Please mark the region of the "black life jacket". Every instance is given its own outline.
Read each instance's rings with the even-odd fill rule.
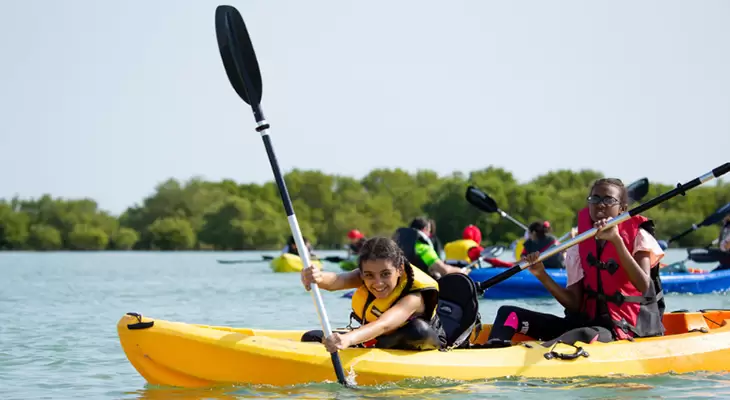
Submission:
[[[418,242],[427,244],[433,247],[433,245],[425,234],[413,228],[404,227],[397,229],[393,236],[393,240],[397,243],[399,247],[403,252],[406,258],[410,264],[415,266],[427,273],[429,273],[429,268],[424,262],[416,253],[415,246]]]

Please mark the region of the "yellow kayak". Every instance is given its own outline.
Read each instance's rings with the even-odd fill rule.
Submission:
[[[303,268],[303,264],[300,257],[289,253],[285,253],[277,257],[272,260],[270,264],[272,271],[277,272],[300,272]],[[322,265],[321,261],[317,260],[312,260],[313,265],[322,270]]]
[[[730,371],[730,311],[699,312],[665,314],[664,321],[667,331],[666,336],[608,343],[576,343],[576,347],[561,344],[551,350],[525,336],[514,337],[520,344],[508,348],[488,349],[463,349],[447,351],[417,351],[348,348],[340,352],[344,370],[359,385],[370,385],[412,378],[437,377],[455,380],[470,380],[516,376],[535,378],[561,378],[581,376],[638,375],[703,371]],[[265,384],[278,386],[327,381],[336,382],[330,356],[322,344],[298,342],[304,331],[283,331],[198,325],[147,318],[133,313],[121,317],[117,329],[123,350],[133,366],[150,384],[186,387],[204,387],[223,384]],[[483,343],[488,336],[490,325],[484,325],[484,329],[474,343]],[[577,354],[577,358],[570,360],[560,358]]]
[[[522,238],[518,240],[517,241],[514,250],[514,256],[515,260],[520,260],[522,256],[522,253],[524,249],[524,244],[526,239]]]

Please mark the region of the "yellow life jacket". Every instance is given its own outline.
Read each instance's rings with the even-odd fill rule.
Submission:
[[[479,244],[474,241],[470,239],[462,239],[453,241],[446,244],[444,248],[445,254],[446,263],[459,261],[463,261],[468,263],[471,262],[468,253],[471,248],[479,246]]]
[[[407,262],[405,268],[409,268],[413,273],[413,277],[412,281],[408,278],[408,274],[400,278],[395,290],[387,297],[382,299],[378,299],[368,291],[365,285],[361,285],[355,292],[352,297],[352,312],[351,316],[357,320],[361,325],[374,321],[400,299],[405,296],[412,293],[422,293],[425,304],[424,318],[430,321],[436,313],[438,301],[438,283],[430,276],[418,268],[414,268]]]

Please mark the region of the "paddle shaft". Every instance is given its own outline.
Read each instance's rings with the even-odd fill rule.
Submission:
[[[692,227],[691,227],[679,234],[674,236],[667,241],[667,243],[671,243],[685,236],[699,228],[696,224],[693,224]]]
[[[729,203],[722,207],[721,207],[699,224],[694,224],[689,228],[683,232],[669,239],[668,243],[675,241],[700,228],[700,227],[709,226],[716,223],[720,222],[730,211],[730,203]]]
[[[264,118],[263,112],[258,105],[252,105],[257,124],[256,130],[261,134],[262,138],[281,198],[287,217],[293,237],[297,246],[297,250],[304,266],[307,267],[311,265],[310,255],[304,240],[294,212],[293,206],[274,151],[269,133],[269,125]],[[325,336],[328,337],[332,335],[332,330],[317,283],[312,282],[310,286],[313,298]],[[330,353],[338,381],[342,384],[346,384],[344,372],[338,352]]]
[[[260,82],[260,75],[254,50],[242,19],[234,6],[219,6],[216,12],[216,26],[226,26],[225,38],[230,46],[230,52],[221,52],[221,56],[234,89],[238,86],[245,90],[244,94],[239,93],[242,99],[251,106],[257,125],[256,129],[261,135],[287,217],[297,248],[300,257],[305,267],[311,266],[310,256],[297,221],[289,194],[278,163],[268,131],[270,126],[265,119],[260,103],[261,95],[260,90],[254,83],[253,78]],[[332,330],[326,313],[318,286],[312,282],[311,291],[326,338],[332,335]],[[341,361],[338,352],[332,352],[331,358],[339,384],[347,385]],[[244,34],[248,43],[240,43],[238,35]],[[219,21],[219,9],[225,17],[225,21]],[[250,76],[251,71],[256,71],[257,76]],[[244,52],[247,53],[249,64],[244,57]],[[240,19],[241,24],[236,24],[235,18]],[[219,37],[219,50],[221,47],[221,38]],[[230,71],[229,66],[233,67],[236,71]],[[226,54],[232,58],[226,59]]]
[[[650,200],[642,204],[607,221],[604,230],[617,225],[653,207],[678,195],[685,195],[685,192],[726,173],[730,170],[730,163],[726,163],[699,177],[687,183],[678,186],[674,189]],[[596,235],[599,231],[595,228],[591,228],[565,243],[552,247],[541,253],[535,263],[540,262],[559,253]],[[520,262],[506,271],[480,283],[480,288],[484,290],[507,279],[532,265],[526,262]]]
[[[501,217],[505,218],[517,225],[521,227],[524,231],[528,231],[528,227],[522,223],[518,221],[502,210],[500,209],[497,210]]]

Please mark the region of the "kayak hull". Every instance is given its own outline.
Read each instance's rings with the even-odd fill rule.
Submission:
[[[351,271],[358,268],[358,264],[356,256],[352,258],[348,259],[340,262],[339,264],[341,269],[345,271]]]
[[[534,378],[561,378],[583,376],[631,376],[653,374],[730,370],[730,324],[730,311],[714,311],[705,313],[680,313],[664,315],[668,336],[607,343],[578,344],[588,355],[569,360],[546,356],[552,350],[523,336],[514,339],[523,343],[507,348],[440,351],[413,351],[370,349],[347,349],[339,352],[345,373],[359,385],[372,385],[403,380],[433,377],[464,381],[515,376]],[[153,319],[127,314],[118,321],[117,330],[123,351],[132,365],[150,384],[185,387],[204,387],[225,384],[262,384],[280,386],[336,380],[329,354],[321,344],[298,342],[304,331],[280,331],[198,325]],[[558,353],[566,355],[576,352],[573,346],[559,345]],[[483,342],[488,335],[489,326],[485,326],[476,342]]]
[[[300,257],[289,253],[285,253],[275,258],[270,262],[270,266],[273,272],[286,273],[296,272],[300,272],[303,268],[303,264]],[[322,265],[321,261],[317,260],[311,260],[312,264],[317,268],[322,269]]]
[[[665,293],[682,293],[703,294],[730,291],[730,270],[722,270],[708,273],[677,273],[661,274],[662,285]],[[527,270],[524,270],[507,279],[493,286],[484,292],[484,298],[497,299],[508,299],[551,296],[545,287]],[[507,268],[482,268],[472,270],[469,276],[476,282],[482,282],[507,270]],[[567,275],[565,269],[547,269],[548,273],[558,285],[565,287],[567,283]]]

